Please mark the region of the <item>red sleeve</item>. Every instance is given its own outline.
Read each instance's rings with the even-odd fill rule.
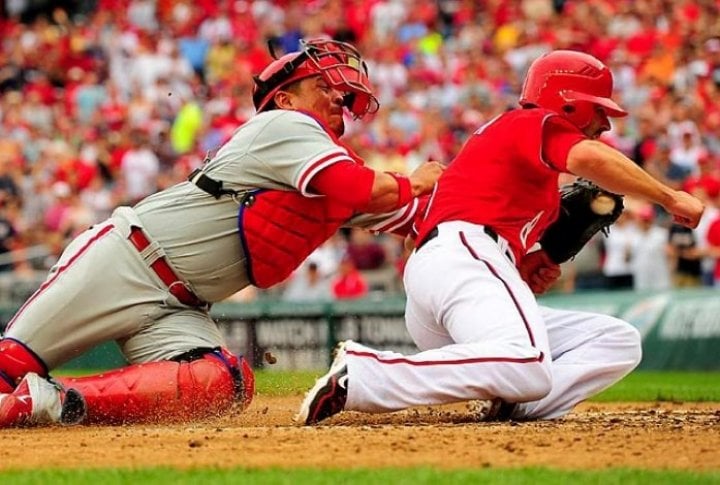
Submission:
[[[576,127],[566,120],[558,116],[551,116],[545,122],[543,127],[542,146],[542,155],[544,160],[558,171],[567,172],[567,159],[568,153],[573,146],[580,141],[586,139],[585,135]]]
[[[367,206],[370,201],[375,175],[373,170],[349,161],[341,161],[331,165],[317,173],[309,183],[309,187],[313,192],[324,195],[342,204],[357,210],[360,210]]]

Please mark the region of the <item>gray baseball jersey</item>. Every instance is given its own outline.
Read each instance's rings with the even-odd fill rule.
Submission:
[[[131,363],[166,359],[195,348],[223,346],[222,338],[206,307],[189,306],[180,302],[150,266],[162,257],[195,295],[208,302],[221,301],[249,284],[246,262],[238,232],[238,203],[229,195],[216,199],[190,182],[184,182],[146,198],[134,207],[121,207],[115,210],[111,218],[81,234],[68,246],[42,286],[22,307],[8,325],[6,336],[24,342],[52,369],[104,341],[116,340]],[[203,168],[204,173],[233,190],[274,189],[299,191],[308,197],[319,196],[308,191],[313,176],[331,164],[352,159],[344,148],[336,143],[313,118],[298,112],[276,110],[257,115],[237,130],[233,136]],[[401,226],[413,217],[418,202],[414,202],[390,214],[357,216],[347,223],[378,231],[389,231]],[[151,244],[140,253],[128,239],[132,227],[141,227]]]

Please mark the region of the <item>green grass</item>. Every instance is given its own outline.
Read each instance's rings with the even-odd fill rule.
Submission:
[[[612,402],[641,402],[664,401],[697,402],[720,402],[720,372],[676,372],[636,371],[609,389],[592,398],[591,401]],[[256,374],[256,389],[259,394],[268,396],[301,395],[312,387],[315,381],[324,371],[290,371],[258,370]],[[74,370],[58,373],[64,375],[87,375],[95,372]]]
[[[533,468],[519,469],[494,469],[443,471],[430,469],[316,470],[301,469],[297,470],[282,470],[272,469],[260,470],[232,469],[228,470],[200,469],[186,471],[164,468],[138,470],[100,470],[1,472],[0,477],[3,484],[34,484],[73,485],[101,483],[105,485],[122,484],[255,484],[355,484],[391,484],[396,485],[441,484],[523,484],[532,485],[547,484],[620,485],[643,484],[663,485],[688,484],[717,484],[720,480],[720,472],[700,473],[672,471],[651,471],[620,469],[604,471],[563,471]]]
[[[256,372],[256,390],[260,395],[281,396],[288,395],[303,394],[313,386],[316,380],[324,371],[320,370],[316,371],[283,371],[261,370]]]
[[[638,371],[631,374],[615,385],[592,399],[594,401],[615,402],[619,401],[630,402],[656,401],[699,402],[720,402],[720,372],[664,372]]]
[[[594,397],[591,401],[614,402],[678,401],[687,402],[720,402],[720,372],[666,372],[638,371],[631,374],[611,388]],[[261,370],[256,373],[258,394],[276,396],[301,394],[308,390],[323,371],[283,371]]]

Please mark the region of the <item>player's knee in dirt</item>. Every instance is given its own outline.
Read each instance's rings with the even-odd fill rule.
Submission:
[[[517,389],[519,391],[516,396],[511,402],[523,402],[539,400],[546,396],[551,391],[552,385],[552,374],[549,359],[546,358],[536,362],[525,364],[527,367],[523,373],[526,377],[523,383],[523,386]]]
[[[532,356],[533,360],[528,358],[525,361],[516,363],[513,367],[516,376],[515,380],[519,383],[516,387],[516,392],[513,400],[507,399],[511,402],[524,402],[538,400],[546,396],[550,391],[552,387],[552,383],[551,358],[533,346],[527,346],[524,351],[518,355]]]
[[[541,399],[550,392],[552,385],[552,375],[548,359],[544,358],[535,361],[519,363],[508,363],[503,374],[503,378],[494,390],[497,398],[498,397],[508,402],[527,402]]]

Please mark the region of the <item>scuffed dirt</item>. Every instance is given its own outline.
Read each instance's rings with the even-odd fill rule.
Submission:
[[[59,427],[0,430],[0,469],[14,469],[165,466],[179,468],[202,467],[307,467],[340,468],[407,467],[464,468],[540,466],[567,469],[596,469],[619,467],[654,469],[720,470],[720,403],[694,403],[584,404],[564,420],[547,422],[475,423],[464,405],[417,409],[386,415],[344,413],[314,428],[293,425],[292,418],[302,397],[271,397],[257,396],[248,412],[188,425],[104,427]]]

